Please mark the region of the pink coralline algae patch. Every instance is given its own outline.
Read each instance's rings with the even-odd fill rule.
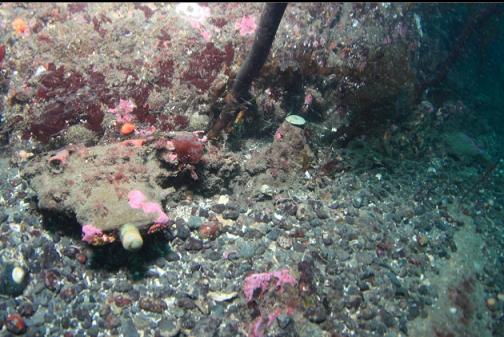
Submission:
[[[155,220],[156,223],[167,223],[169,219],[168,216],[164,212],[160,204],[155,202],[146,202],[142,204],[142,210],[146,213],[156,213],[159,215],[158,216]]]
[[[203,29],[202,30],[201,28],[200,33],[205,42],[209,42],[211,41],[212,33],[210,31]]]
[[[309,94],[308,93],[305,97],[304,102],[305,105],[311,105],[313,101],[313,95]]]
[[[271,279],[274,278],[276,279],[275,288],[281,291],[284,285],[289,284],[293,286],[296,285],[297,282],[288,269],[282,269],[282,270],[270,272],[253,274],[248,276],[244,281],[243,289],[247,302],[250,302],[259,289],[259,295],[261,295],[268,289]]]
[[[160,204],[156,202],[148,201],[146,196],[141,191],[137,190],[131,190],[128,195],[128,202],[131,208],[138,209],[142,209],[144,213],[148,214],[149,213],[157,213],[157,218],[153,221],[156,223],[163,223],[161,224],[167,223],[169,219],[167,215],[163,210]]]
[[[116,121],[119,123],[124,123],[133,121],[134,117],[131,113],[136,107],[135,103],[130,99],[131,100],[126,100],[120,99],[120,101],[118,105],[114,108],[109,108],[109,112],[115,115],[116,117]]]
[[[240,35],[243,36],[247,35],[254,34],[257,27],[256,20],[254,16],[245,16],[238,20],[235,24],[235,29],[239,30]]]
[[[191,22],[191,26],[200,32],[201,35],[205,42],[209,42],[211,41],[212,33],[211,31],[207,29],[199,22]]]
[[[104,233],[99,229],[97,228],[92,225],[88,224],[87,224],[82,227],[82,233],[83,235],[82,240],[88,243],[92,243],[93,239],[97,236],[100,236]]]
[[[283,136],[282,132],[279,129],[275,132],[274,136],[274,140],[277,141],[281,140],[283,137]]]
[[[131,208],[137,209],[141,208],[144,202],[145,203],[146,201],[146,197],[142,192],[137,190],[133,190],[128,194],[129,204]]]

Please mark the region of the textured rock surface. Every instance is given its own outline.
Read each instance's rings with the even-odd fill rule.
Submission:
[[[147,147],[126,146],[127,142],[118,144],[90,147],[72,147],[68,157],[57,171],[49,164],[50,155],[43,157],[29,168],[26,174],[33,177],[32,186],[37,193],[39,200],[38,205],[41,209],[62,212],[70,216],[74,213],[80,225],[90,224],[104,231],[116,229],[126,223],[132,223],[139,227],[154,223],[156,213],[146,213],[141,209],[132,208],[128,203],[128,192],[135,190],[142,191],[147,197],[151,201],[160,203],[165,194],[155,181],[156,177],[161,174],[161,170],[152,150]]]

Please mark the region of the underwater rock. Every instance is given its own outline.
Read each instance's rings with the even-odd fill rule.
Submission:
[[[71,145],[30,162],[24,172],[38,196],[38,207],[49,216],[59,214],[70,220],[75,219],[82,227],[83,240],[93,245],[100,245],[110,243],[120,239],[125,249],[130,250],[139,249],[143,243],[140,231],[150,234],[165,228],[169,218],[160,203],[174,190],[162,185],[169,179],[177,179],[178,174],[188,170],[195,175],[195,166],[204,154],[204,144],[198,141],[195,150],[184,143],[184,149],[175,153],[179,156],[178,161],[167,165],[162,163],[163,154],[166,149],[159,147],[159,140],[153,147],[146,143],[146,139],[129,139],[120,143],[90,147],[79,145]],[[176,151],[178,144],[175,139]],[[163,140],[163,144],[170,141]]]
[[[32,187],[38,195],[38,206],[41,210],[65,215],[70,219],[75,218],[83,228],[84,240],[95,245],[115,241],[114,234],[108,235],[103,233],[117,230],[127,223],[141,230],[145,230],[154,224],[163,225],[168,219],[159,202],[168,194],[158,186],[155,179],[163,173],[151,149],[140,146],[145,140],[130,140],[120,143],[86,148],[82,146],[69,146],[54,155],[32,162],[25,172],[26,176],[30,177]]]
[[[142,234],[151,234],[167,227],[169,220],[169,211],[165,213],[162,204],[178,186],[186,186],[192,189],[218,192],[227,185],[240,169],[236,156],[225,155],[214,148],[206,153],[205,137],[200,137],[200,132],[171,132],[163,139],[129,139],[118,143],[88,147],[81,145],[70,145],[30,161],[23,171],[24,177],[29,180],[32,188],[38,196],[38,207],[48,220],[57,216],[63,216],[68,224],[77,222],[81,227],[82,240],[92,245],[103,245],[120,240],[126,250],[138,250],[143,244]],[[228,214],[231,218],[238,218],[239,212]],[[190,234],[188,229],[186,239]]]
[[[285,120],[277,130],[274,136],[274,141],[268,146],[255,153],[245,164],[245,168],[253,177],[254,187],[256,195],[261,194],[263,198],[267,196],[265,193],[261,193],[261,189],[264,188],[266,193],[271,194],[275,187],[280,183],[287,181],[291,178],[301,176],[310,166],[314,158],[314,155],[308,143],[302,128],[292,125]],[[267,184],[269,187],[262,187]]]
[[[445,146],[445,150],[447,154],[452,156],[464,162],[471,162],[480,159],[487,161],[490,159],[487,153],[476,144],[475,140],[470,137],[466,134],[462,132],[452,132],[444,134],[442,138]]]

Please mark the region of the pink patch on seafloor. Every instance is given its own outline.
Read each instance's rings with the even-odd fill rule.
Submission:
[[[305,97],[304,102],[305,105],[311,105],[311,104],[313,101],[313,96],[311,94],[307,94]]]
[[[263,321],[263,316],[259,316],[252,324],[252,326],[249,334],[248,337],[263,337],[264,335],[264,331],[265,329]]]
[[[64,149],[65,150],[61,150],[58,152],[53,156],[48,159],[50,160],[48,160],[50,164],[63,165],[65,165],[66,161],[67,161],[70,154],[68,150]]]
[[[209,42],[211,41],[212,33],[210,31],[206,30],[202,29],[204,30],[200,30],[200,33],[203,38],[205,42]]]
[[[257,27],[256,20],[254,16],[245,16],[238,20],[235,24],[235,29],[239,30],[241,36],[249,35],[254,33]]]
[[[178,158],[176,153],[169,153],[168,156],[168,160],[171,162],[175,162],[177,159]]]
[[[119,123],[131,122],[134,118],[134,116],[130,114],[136,107],[136,105],[131,99],[127,100],[120,99],[119,104],[114,108],[109,108],[109,112],[115,115],[116,117],[116,121]]]
[[[154,222],[163,224],[169,222],[169,217],[163,210],[160,204],[156,202],[148,201],[146,196],[142,192],[138,190],[133,190],[128,193],[128,197],[129,201],[128,202],[131,207],[135,209],[142,209],[143,212],[147,214],[150,213],[157,213],[157,217]]]
[[[146,201],[146,197],[141,191],[137,190],[133,190],[129,192],[128,197],[129,201],[128,202],[130,206],[131,207],[135,209],[142,208],[143,203]]]
[[[282,311],[280,308],[275,308],[275,310],[271,313],[268,316],[268,321],[267,325],[268,327],[271,326],[274,321],[277,317],[281,315]]]
[[[169,220],[169,218],[167,214],[163,212],[161,212],[160,214],[159,212],[158,218],[156,218],[155,222],[159,224],[166,224]]]
[[[158,203],[154,202],[144,202],[141,207],[142,207],[142,210],[146,213],[157,213],[162,212],[161,206]]]
[[[297,282],[288,269],[282,269],[282,270],[271,272],[252,274],[245,278],[243,286],[243,289],[247,302],[249,302],[253,299],[254,293],[257,289],[260,289],[260,294],[263,294],[267,289],[270,281],[272,277],[277,279],[275,286],[280,292],[285,284],[287,284],[294,286]]]
[[[94,237],[99,236],[103,234],[102,230],[99,229],[89,224],[87,224],[82,227],[82,233],[83,235],[82,240],[86,242],[90,243],[93,241]]]
[[[160,204],[159,204],[155,202],[145,202],[142,206],[142,210],[146,213],[155,213],[159,214],[155,221],[157,223],[164,223],[168,222],[169,218],[163,210]]]
[[[274,139],[278,141],[282,139],[283,138],[283,134],[279,131],[281,130],[278,130],[275,132]]]

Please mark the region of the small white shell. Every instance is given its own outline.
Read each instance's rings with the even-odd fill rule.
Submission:
[[[18,266],[17,266],[13,268],[11,275],[12,279],[16,284],[20,284],[23,283],[26,273],[24,269]]]
[[[302,117],[298,115],[288,115],[285,120],[289,123],[293,125],[300,126],[302,126],[306,124],[306,120]]]

